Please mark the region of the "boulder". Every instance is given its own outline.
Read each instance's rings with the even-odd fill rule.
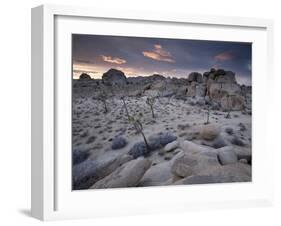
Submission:
[[[236,83],[235,73],[231,71],[218,70],[215,75],[216,75],[215,80],[216,82],[221,83]]]
[[[233,164],[232,164],[221,166],[211,168],[207,171],[203,172],[203,171],[199,174],[190,176],[181,180],[176,181],[174,184],[200,184],[219,183],[240,182],[249,182],[252,180],[251,171],[251,166],[248,165],[243,163],[235,163]]]
[[[195,96],[204,97],[206,94],[206,85],[202,83],[192,82],[188,85],[187,86],[185,92],[186,96],[190,96],[191,97]]]
[[[225,137],[225,135],[224,137],[221,133],[217,138],[216,137],[212,144],[212,147],[216,148],[220,148],[226,146],[230,145],[229,144],[229,143]]]
[[[105,160],[101,161],[94,160],[89,158],[79,164],[73,166],[72,169],[72,174],[73,188],[74,190],[87,189],[96,182],[111,173],[120,166],[126,162],[130,161],[133,157],[126,155],[121,155],[123,156],[119,156],[110,158],[105,158]]]
[[[181,153],[175,156],[172,162],[171,172],[175,175],[182,177],[184,177],[188,176],[192,174],[199,174],[206,171],[210,170],[211,168],[220,166],[219,162],[218,161],[217,156],[215,152],[207,154],[207,152],[205,153],[199,154],[195,154]]]
[[[197,72],[193,72],[189,74],[188,79],[189,82],[195,82],[202,83],[203,81],[202,74]]]
[[[233,151],[233,147],[231,146],[227,146],[225,147],[224,147],[217,149],[218,157],[222,165],[233,164],[231,163],[236,163],[238,160],[237,154]]]
[[[182,184],[207,184],[214,183],[231,182],[226,177],[210,175],[194,175],[181,180],[175,182],[174,184],[178,185],[180,184],[184,185]]]
[[[220,129],[218,125],[212,124],[208,124],[203,126],[202,127],[200,134],[201,137],[206,140],[214,140],[220,133]]]
[[[192,175],[193,171],[192,172],[192,167],[184,163],[179,161],[180,162],[178,162],[171,167],[171,172],[176,176],[185,178],[183,177],[186,177]]]
[[[138,185],[139,186],[158,186],[170,179],[173,176],[170,169],[171,169],[171,162],[169,161],[164,161],[166,162],[159,163],[150,167],[145,173]]]
[[[243,147],[234,147],[233,150],[236,154],[239,160],[242,159],[246,159],[248,164],[251,164],[252,162],[252,155],[251,148]]]
[[[243,159],[245,158],[241,159],[240,158],[239,162],[244,164],[248,164],[248,163],[247,159]]]
[[[186,140],[182,142],[181,147],[185,153],[186,152],[192,154],[197,154],[203,152],[207,152],[213,149],[213,148],[206,146],[197,144],[191,141]]]
[[[245,98],[240,95],[231,95],[229,96],[225,96],[221,98],[221,105],[223,110],[232,110],[230,111],[239,110],[243,110],[245,105]]]
[[[148,169],[150,167],[151,163],[150,161],[146,159],[141,157],[141,158],[136,159],[128,162],[117,169],[109,175],[104,178],[100,180],[92,186],[91,187],[92,189],[113,188],[129,187],[133,187],[137,186],[140,180]]]
[[[79,76],[79,80],[90,80],[93,78],[89,77],[91,76],[85,73],[83,73]]]
[[[127,79],[125,75],[122,71],[115,69],[111,69],[107,71],[107,72],[103,74],[102,78],[102,82],[106,85],[123,85],[127,84]]]
[[[224,97],[228,95],[240,95],[241,91],[241,90],[240,86],[236,83],[231,83],[215,82],[211,80],[212,81],[208,81],[207,86],[208,94],[212,100],[219,101]]]
[[[178,147],[179,146],[179,142],[176,140],[172,142],[167,144],[164,148],[164,151],[168,152],[172,151]]]

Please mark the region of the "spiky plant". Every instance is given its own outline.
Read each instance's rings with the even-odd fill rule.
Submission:
[[[99,100],[103,103],[104,111],[105,114],[108,113],[107,100],[108,96],[106,92],[105,92],[103,88],[98,96],[98,100]]]
[[[145,135],[143,131],[143,126],[141,120],[141,119],[143,116],[143,114],[141,113],[137,116],[131,116],[130,115],[129,120],[133,125],[137,133],[140,133],[142,136],[147,149],[148,151],[150,148],[150,147],[147,140]]]
[[[209,124],[210,122],[209,123],[210,113],[210,103],[208,103],[207,106],[207,120],[205,124]]]
[[[227,94],[226,98],[227,96],[227,116],[226,114],[225,118],[231,118],[230,112],[232,111],[230,101],[230,97],[236,96],[233,94]]]
[[[149,105],[152,113],[152,117],[155,118],[154,109],[155,99],[157,98],[153,97],[147,97],[146,102],[147,105]]]
[[[128,120],[130,121],[130,116],[127,106],[125,99],[125,96],[121,96],[121,99],[123,103],[123,106],[125,109]]]

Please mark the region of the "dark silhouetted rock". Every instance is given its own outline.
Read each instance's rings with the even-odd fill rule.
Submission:
[[[90,75],[86,74],[87,73],[82,73],[79,77],[80,80],[91,80],[91,79]]]
[[[203,82],[202,74],[197,72],[194,72],[190,73],[188,77],[188,81],[192,82],[196,82],[201,83]]]
[[[127,84],[127,80],[125,75],[122,71],[115,69],[111,69],[107,71],[107,72],[103,74],[102,79],[103,83],[106,85],[123,85]]]

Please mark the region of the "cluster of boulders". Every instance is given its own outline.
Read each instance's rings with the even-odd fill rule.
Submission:
[[[75,88],[80,88],[77,92],[83,93],[80,86],[84,87],[84,91],[88,88],[87,92],[90,93],[89,86],[93,90],[97,90],[100,84],[110,87],[108,89],[112,90],[116,89],[123,92],[130,96],[154,96],[167,97],[174,96],[178,98],[186,98],[190,97],[203,98],[208,98],[212,104],[218,104],[222,110],[245,110],[246,107],[251,108],[251,87],[243,85],[239,85],[236,80],[234,72],[221,69],[216,70],[212,68],[211,70],[202,74],[197,72],[190,73],[187,78],[173,78],[167,77],[157,74],[151,76],[141,77],[131,77],[127,78],[125,74],[121,71],[116,69],[111,69],[104,73],[101,80],[93,79],[87,74],[83,73],[78,81],[74,81],[74,94],[75,92]],[[90,80],[93,82],[87,84],[84,82]]]
[[[191,96],[205,97],[208,96],[212,101],[220,104],[223,110],[240,110],[244,109],[245,105],[245,95],[243,95],[241,87],[237,82],[235,77],[235,73],[231,71],[226,71],[222,69],[214,70],[216,69],[212,69],[208,72],[205,72],[203,75],[197,72],[193,72],[189,74],[188,81],[187,89],[186,95]]]
[[[244,182],[251,181],[251,150],[238,148],[239,144],[233,144],[232,139],[236,137],[237,131],[230,127],[222,129],[216,124],[203,125],[199,132],[197,139],[203,141],[200,143],[188,140],[179,140],[177,136],[171,133],[158,133],[150,136],[148,140],[150,145],[149,149],[143,142],[136,142],[126,154],[109,155],[101,161],[91,159],[88,154],[77,150],[73,152],[74,159],[73,166],[73,189],[133,187],[140,186],[147,186],[181,184],[192,184],[234,182]],[[126,138],[118,137],[112,141],[112,149],[116,154],[116,149],[124,148],[127,144]],[[158,155],[163,161],[154,162],[156,158],[149,158],[153,155]],[[223,140],[223,144],[219,146],[215,146],[218,139]]]

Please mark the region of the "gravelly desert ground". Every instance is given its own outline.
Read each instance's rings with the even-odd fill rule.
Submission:
[[[134,115],[142,114],[141,120],[143,127],[143,132],[148,140],[156,134],[171,134],[176,137],[177,145],[171,150],[165,149],[165,145],[133,160],[133,158],[120,164],[100,178],[96,175],[100,165],[105,165],[123,156],[127,156],[134,145],[143,141],[142,137],[135,129],[133,124],[128,119],[122,99],[112,97],[107,100],[108,113],[104,113],[104,103],[91,97],[75,97],[73,104],[73,150],[82,153],[87,153],[79,164],[75,164],[73,169],[74,177],[74,189],[118,187],[127,186],[145,186],[179,184],[185,184],[185,180],[198,175],[202,176],[194,179],[194,183],[201,183],[247,181],[251,181],[251,115],[241,111],[230,111],[230,118],[226,118],[227,113],[219,110],[210,110],[209,122],[206,126],[208,108],[204,105],[196,104],[196,98],[189,98],[185,100],[179,100],[172,97],[157,98],[154,105],[155,118],[152,117],[152,113],[146,102],[147,96],[141,97],[129,97],[125,99],[129,114]],[[110,183],[110,181],[118,180],[113,174],[118,168],[138,159],[149,161],[149,166],[142,175],[132,183],[128,181],[124,184],[120,182]],[[173,164],[185,153],[199,156],[197,160],[198,169],[185,169],[185,163],[173,170]],[[230,156],[225,158],[235,165],[232,173],[224,175],[230,164],[223,164],[219,157],[219,150],[230,146],[238,158],[233,163]],[[124,147],[112,150],[112,141],[117,137],[122,137],[127,142]],[[82,178],[86,176],[99,178],[90,183],[88,179]],[[206,162],[200,163],[202,155],[209,156]],[[190,148],[187,141],[197,146]],[[120,174],[117,178],[122,178],[122,169]],[[85,185],[81,186],[85,181],[89,182]],[[82,167],[86,161],[88,165]],[[130,173],[134,173],[133,166]],[[123,180],[129,180],[128,176]],[[201,152],[202,146],[205,150]],[[246,169],[241,170],[245,165]],[[214,171],[213,175],[209,172]],[[207,154],[211,152],[216,154]],[[211,160],[215,162],[210,164]]]

